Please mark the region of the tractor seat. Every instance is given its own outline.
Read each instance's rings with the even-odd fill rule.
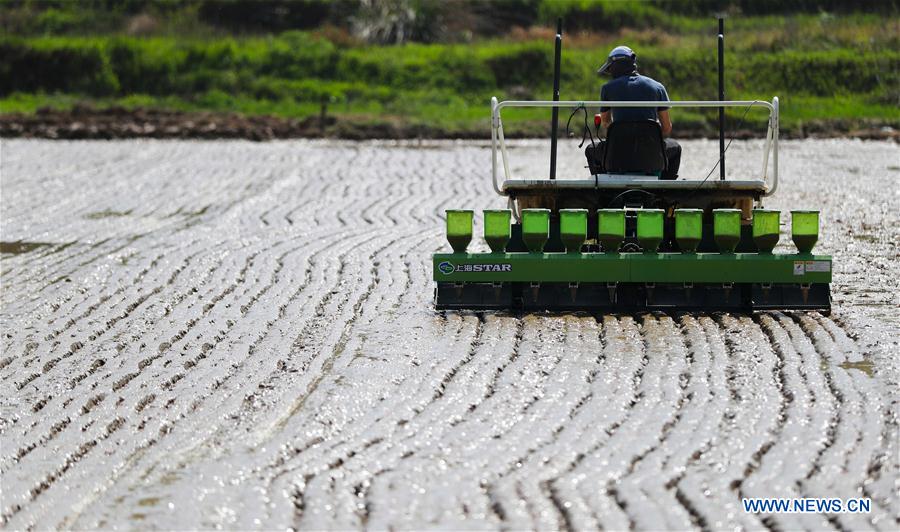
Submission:
[[[608,127],[604,158],[604,166],[608,174],[642,174],[659,176],[666,167],[665,146],[660,124],[654,120],[644,120],[642,121],[615,121]]]

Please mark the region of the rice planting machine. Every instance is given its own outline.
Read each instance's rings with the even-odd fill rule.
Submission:
[[[588,106],[620,107],[656,107],[657,101],[492,101],[492,175],[494,192],[508,198],[508,209],[483,211],[483,237],[491,252],[467,253],[473,234],[473,210],[446,210],[446,235],[453,252],[433,254],[436,309],[474,309],[630,311],[652,310],[737,311],[788,309],[830,311],[831,256],[812,254],[819,236],[819,211],[809,210],[790,211],[791,235],[796,253],[772,253],[780,238],[781,212],[762,208],[763,199],[775,193],[778,187],[779,98],[768,101],[724,101],[720,74],[720,99],[716,101],[667,101],[669,107],[711,107],[720,109],[719,179],[661,180],[658,175],[625,171],[594,173],[586,179],[555,179],[555,130],[552,137],[550,179],[515,179],[511,174],[500,111],[509,107],[573,108]],[[724,179],[724,107],[763,106],[770,113],[762,157],[762,170],[759,179],[742,180]],[[497,178],[501,168],[505,179]]]

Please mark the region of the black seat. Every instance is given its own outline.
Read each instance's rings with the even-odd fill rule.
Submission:
[[[604,166],[607,173],[640,173],[650,175],[659,175],[666,167],[665,145],[660,124],[654,120],[642,121],[615,121],[608,127],[604,158]]]

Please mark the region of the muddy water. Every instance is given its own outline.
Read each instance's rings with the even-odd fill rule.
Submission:
[[[480,143],[411,144],[302,142],[76,142],[2,141],[2,160],[0,472],[3,486],[0,523],[7,528],[496,528],[896,528],[898,511],[898,243],[900,239],[900,151],[895,144],[853,141],[783,142],[781,191],[766,207],[823,210],[819,251],[835,255],[834,315],[797,313],[604,316],[436,313],[432,310],[429,254],[443,248],[443,208],[496,208],[504,205],[489,189],[489,150]],[[871,497],[871,514],[755,516],[742,512],[741,497]],[[546,171],[545,142],[518,142],[510,151],[517,174],[540,176]],[[685,142],[683,177],[703,178],[716,160],[715,142]],[[760,166],[758,142],[736,142],[729,151],[729,176],[751,178]],[[562,176],[580,173],[578,151],[564,144]],[[791,249],[786,215],[779,250]]]

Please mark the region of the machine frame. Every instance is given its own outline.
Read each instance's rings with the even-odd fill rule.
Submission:
[[[509,107],[563,108],[596,107],[660,107],[659,101],[498,101],[496,97],[491,99],[492,129],[492,183],[494,191],[499,195],[508,197],[510,206],[516,219],[520,221],[521,211],[514,200],[519,197],[556,195],[562,197],[600,190],[622,190],[640,189],[681,200],[688,196],[693,197],[700,191],[711,200],[743,199],[752,201],[757,206],[762,206],[762,199],[775,193],[779,184],[778,157],[779,123],[779,100],[777,96],[770,102],[762,100],[732,101],[669,101],[664,104],[670,107],[697,107],[704,108],[737,107],[744,108],[759,106],[768,109],[769,115],[760,176],[758,180],[741,180],[707,179],[702,182],[695,180],[660,180],[653,176],[608,173],[594,174],[588,179],[516,179],[511,175],[500,110]],[[504,177],[502,184],[498,178],[498,154]],[[691,206],[708,207],[709,201],[695,202]],[[772,162],[771,183],[769,177],[770,157]]]

